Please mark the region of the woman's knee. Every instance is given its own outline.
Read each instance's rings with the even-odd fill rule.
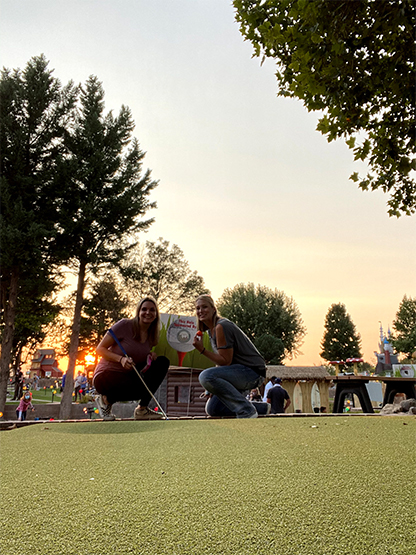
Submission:
[[[209,389],[209,385],[215,382],[216,376],[216,367],[212,367],[214,368],[209,368],[204,370],[200,373],[199,378],[200,383],[205,389]]]

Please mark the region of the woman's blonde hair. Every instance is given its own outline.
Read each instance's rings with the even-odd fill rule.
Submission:
[[[214,310],[213,320],[214,326],[220,317],[219,315],[213,299],[210,295],[205,294],[201,294],[196,300],[195,303],[196,303],[200,300],[207,302]],[[203,331],[205,331],[209,329],[207,325],[202,322],[198,320],[198,330]]]
[[[156,311],[156,317],[149,327],[148,332],[148,340],[151,348],[155,346],[159,342],[160,328],[160,315],[158,306],[156,301],[152,296],[147,296],[139,301],[136,310],[135,316],[133,320],[134,338],[140,337],[140,323],[139,316],[142,305],[146,302],[150,302],[154,304]]]

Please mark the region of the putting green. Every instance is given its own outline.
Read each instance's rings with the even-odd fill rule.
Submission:
[[[1,501],[0,554],[5,555],[122,555],[126,554],[167,555],[414,555],[416,494],[415,476],[416,454],[416,417],[315,417],[307,418],[276,418],[249,420],[199,420],[139,422],[89,422],[77,424],[42,423],[1,433]]]

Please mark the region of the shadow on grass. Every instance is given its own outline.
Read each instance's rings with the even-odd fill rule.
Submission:
[[[172,426],[177,427],[178,422],[166,421],[157,421],[151,422],[145,421],[147,422],[87,422],[81,425],[65,424],[55,424],[49,429],[55,432],[68,434],[85,435],[135,434],[159,431],[161,429],[156,427],[163,427],[168,426],[171,431]]]

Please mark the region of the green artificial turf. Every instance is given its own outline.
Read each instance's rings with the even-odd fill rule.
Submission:
[[[416,417],[320,417],[306,418],[276,418],[249,420],[198,420],[139,422],[42,423],[0,433],[2,514],[0,532],[0,554],[5,555],[114,555],[135,554],[158,555],[274,555],[414,555],[416,494],[415,477],[416,449]]]

